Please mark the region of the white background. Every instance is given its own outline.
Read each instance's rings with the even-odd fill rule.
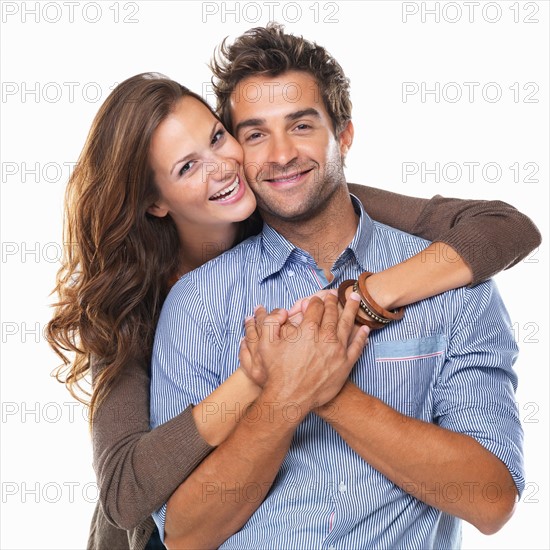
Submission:
[[[549,6],[547,2],[439,2],[439,13],[434,15],[435,2],[156,2],[2,2],[2,150],[2,291],[2,439],[1,443],[2,479],[1,548],[84,548],[96,494],[86,413],[49,374],[58,362],[39,333],[47,321],[60,248],[63,194],[70,167],[78,156],[93,117],[114,84],[142,71],[161,71],[211,99],[207,62],[219,40],[267,22],[270,15],[293,31],[321,43],[340,61],[351,80],[356,138],[347,162],[348,180],[424,197],[438,193],[465,198],[498,198],[511,203],[533,218],[545,237],[548,233],[548,36]],[[525,261],[496,279],[508,307],[521,352],[516,365],[521,381],[517,396],[525,433],[527,488],[511,521],[496,536],[484,537],[468,524],[464,526],[464,548],[548,548],[548,250],[546,242]],[[419,171],[422,165],[432,170],[437,162],[441,165],[440,181]],[[402,178],[403,163],[417,163],[419,173]],[[438,82],[440,93],[421,97],[421,88],[434,90]],[[478,163],[471,182],[465,163]],[[403,85],[420,92],[403,98]],[[455,170],[448,162],[462,166],[462,178]],[[513,163],[520,168],[514,182]]]

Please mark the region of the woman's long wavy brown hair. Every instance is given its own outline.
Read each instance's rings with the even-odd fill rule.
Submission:
[[[192,96],[211,109],[201,98],[176,82],[156,73],[145,73],[130,78],[119,85],[105,101],[94,120],[81,155],[68,183],[65,200],[64,252],[54,291],[59,295],[54,314],[46,329],[48,341],[64,363],[53,373],[79,401],[90,404],[90,419],[128,361],[150,360],[154,331],[162,305],[168,290],[168,281],[176,273],[179,262],[180,248],[176,227],[170,217],[160,218],[148,214],[147,210],[159,197],[149,159],[149,150],[153,133],[182,97]],[[95,370],[91,393],[81,385],[90,370],[92,357],[103,368]]]

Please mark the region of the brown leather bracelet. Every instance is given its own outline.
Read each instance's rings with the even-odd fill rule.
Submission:
[[[365,305],[361,300],[360,304],[360,308],[356,315],[355,322],[362,325],[367,325],[372,330],[383,328],[385,324],[376,320],[370,313],[365,310]],[[344,307],[347,301],[346,294],[346,290],[351,286],[355,286],[358,282],[355,280],[345,280],[338,286],[338,297],[340,304]]]
[[[367,302],[365,302],[359,290],[357,281],[356,280],[353,287],[353,291],[359,294],[361,298],[360,303],[360,309],[370,318],[381,325],[380,329],[381,328],[391,322],[391,319],[387,319],[378,315],[369,306]]]
[[[391,311],[387,310],[376,303],[371,296],[366,287],[366,279],[373,274],[369,272],[364,272],[360,274],[357,282],[359,293],[363,301],[371,311],[382,319],[386,320],[388,322],[402,319],[405,311],[405,307],[401,307]]]

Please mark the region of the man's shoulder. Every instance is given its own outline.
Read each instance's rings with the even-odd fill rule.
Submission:
[[[373,221],[373,237],[372,244],[374,247],[383,249],[385,254],[396,255],[399,261],[403,261],[420,252],[430,245],[431,241],[422,238],[374,220]]]

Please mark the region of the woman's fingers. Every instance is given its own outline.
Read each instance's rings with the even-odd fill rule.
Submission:
[[[280,326],[284,324],[288,319],[289,315],[287,310],[283,308],[275,308],[267,317],[271,322],[275,322]]]
[[[261,304],[254,309],[254,317],[250,318],[255,325],[256,335],[258,339],[264,338],[262,339],[270,341],[280,338],[280,331],[281,327],[288,319],[288,311],[283,308],[274,309],[269,315]],[[247,329],[247,320],[245,320],[245,334]]]
[[[258,387],[263,387],[267,379],[267,374],[260,360],[259,362],[257,357],[253,357],[245,338],[242,338],[239,351],[239,361],[240,363],[239,367],[251,381],[255,383]]]
[[[289,317],[288,322],[294,326],[296,326],[300,325],[303,320],[303,312],[299,312],[291,316],[289,314]]]
[[[258,330],[256,325],[256,321],[254,317],[250,316],[250,317],[245,318],[244,327],[245,325],[245,340],[250,343],[257,343],[259,340],[259,335]]]
[[[300,312],[305,313],[306,310],[309,303],[310,298],[314,296],[321,298],[323,301],[327,294],[333,292],[330,290],[321,290],[310,296],[301,299],[295,302],[293,306],[288,310],[289,316],[290,318]]]
[[[253,364],[252,357],[245,338],[241,340],[239,351],[239,362],[241,367],[245,372],[249,378],[252,378],[252,370]]]
[[[289,317],[292,317],[299,313],[301,314],[304,301],[308,300],[308,298],[304,298],[295,302],[292,307],[288,310]]]

